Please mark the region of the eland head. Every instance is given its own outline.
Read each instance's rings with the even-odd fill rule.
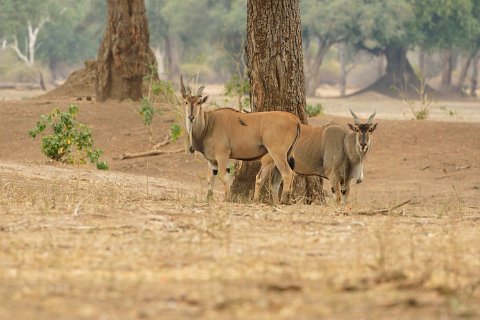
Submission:
[[[353,124],[348,123],[349,128],[356,133],[356,146],[359,153],[366,153],[371,145],[371,134],[377,128],[377,123],[373,123],[373,120],[376,114],[376,111],[370,116],[366,123],[361,123],[357,115],[350,109],[350,111],[354,119],[355,123]]]
[[[208,98],[208,96],[202,97],[202,93],[205,87],[203,86],[199,87],[195,95],[192,95],[191,89],[189,86],[185,86],[183,82],[183,78],[181,76],[181,91],[185,108],[185,112],[187,124],[187,127],[192,124],[197,120],[199,115],[202,111],[202,105]]]

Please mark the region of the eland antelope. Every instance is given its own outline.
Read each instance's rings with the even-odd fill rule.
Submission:
[[[369,117],[366,123],[361,123],[357,115],[350,108],[355,124],[347,124],[352,132],[350,132],[344,127],[337,124],[328,123],[320,127],[314,127],[302,124],[301,135],[295,150],[295,172],[305,175],[314,175],[329,179],[336,198],[336,205],[340,205],[342,194],[344,203],[347,206],[351,180],[355,180],[359,184],[363,179],[363,166],[366,155],[371,146],[371,133],[377,128],[377,123],[373,123],[375,112]],[[258,201],[261,188],[273,171],[272,190],[274,202],[278,199],[278,194],[281,182],[278,172],[271,158],[267,155],[261,159],[262,165],[256,180],[254,200]]]
[[[244,113],[228,108],[223,108],[211,111],[205,111],[202,106],[209,96],[202,97],[203,86],[199,88],[196,94],[192,95],[190,88],[185,86],[181,77],[181,92],[185,107],[186,128],[189,137],[190,153],[196,151],[202,153],[212,170],[209,180],[209,186],[208,199],[213,195],[213,188],[216,175],[221,179],[224,185],[226,201],[230,200],[231,177],[227,172],[228,159],[243,160],[253,160],[258,159],[268,153],[278,170],[284,183],[284,187],[281,200],[284,204],[288,201],[294,174],[292,168],[294,163],[293,151],[300,134],[300,120],[294,115],[287,112],[276,111],[264,112]]]

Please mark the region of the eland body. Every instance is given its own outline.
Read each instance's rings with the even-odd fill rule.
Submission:
[[[313,127],[306,125],[302,125],[301,134],[295,153],[295,172],[305,175],[314,175],[329,179],[336,198],[336,206],[340,205],[343,196],[344,205],[348,205],[348,199],[351,181],[362,182],[364,161],[371,146],[371,134],[378,126],[372,122],[376,113],[372,114],[366,123],[361,123],[358,117],[350,110],[356,124],[348,124],[351,131],[337,124],[328,123],[320,127]],[[254,199],[258,201],[260,189],[273,171],[272,190],[274,201],[278,196],[281,181],[278,176],[278,172],[272,159],[267,155],[261,159],[262,165],[257,176]]]
[[[290,166],[293,162],[293,152],[300,133],[300,120],[292,113],[277,111],[249,113],[244,113],[228,108],[223,108],[212,111],[204,111],[202,105],[206,101],[208,96],[202,97],[203,87],[199,88],[196,95],[192,95],[189,88],[185,87],[181,78],[181,89],[186,111],[186,126],[189,137],[191,152],[197,151],[203,154],[213,172],[209,180],[209,188],[208,197],[213,196],[213,189],[215,178],[217,174],[224,184],[226,201],[230,200],[230,194],[231,178],[227,171],[228,159],[245,160],[253,160],[258,159],[268,153],[278,170],[284,183],[284,189],[282,195],[282,202],[288,202],[290,190],[293,179],[293,172]]]

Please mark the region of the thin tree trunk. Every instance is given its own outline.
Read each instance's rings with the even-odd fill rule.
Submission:
[[[347,50],[346,43],[343,43],[339,44],[339,51],[340,69],[339,82],[340,96],[343,97],[346,95],[346,88],[347,68]]]
[[[425,66],[426,68],[425,59],[426,61],[425,53],[422,49],[419,53],[419,68],[421,73],[424,78],[426,74],[426,71]]]
[[[250,95],[252,110],[253,112],[278,110],[290,112],[298,116],[303,123],[307,123],[303,61],[299,0],[248,0],[247,7],[247,65],[250,84]],[[232,186],[232,194],[238,198],[249,198],[253,192],[255,176],[259,168],[257,163],[244,162]],[[314,191],[321,191],[321,180],[309,178],[296,178],[293,197],[300,197],[312,199]],[[304,185],[301,190],[297,185]]]
[[[451,50],[449,50],[445,52],[444,57],[444,65],[442,73],[441,82],[441,87],[444,89],[450,89],[452,86],[452,82],[453,62],[453,55]]]
[[[151,65],[156,65],[154,55],[152,51],[149,47],[149,38],[148,23],[146,18],[145,5],[144,0],[107,0],[108,19],[105,34],[97,55],[96,74],[96,92],[98,101],[103,101],[107,99],[117,99],[121,100],[126,99],[139,100],[142,96],[142,84],[144,75],[149,74]]]
[[[172,81],[177,81],[180,76],[180,71],[178,53],[176,42],[176,40],[170,36],[164,36],[165,46],[166,64],[167,78]]]
[[[165,56],[164,52],[159,48],[161,47],[155,47],[155,48],[153,51],[156,59],[157,65],[157,71],[159,75],[159,76],[164,74],[165,72]]]
[[[463,65],[459,78],[457,87],[463,92],[464,92],[464,88],[466,79],[467,78],[468,70],[476,54],[476,51],[475,53],[471,53],[467,58],[464,65]]]
[[[307,71],[306,80],[306,92],[307,96],[316,96],[316,90],[320,84],[321,78],[320,68],[323,62],[323,60],[331,45],[326,45],[319,41],[319,48],[312,62]]]
[[[470,95],[473,97],[477,97],[477,92],[476,94],[477,89],[478,73],[478,66],[480,58],[480,55],[477,55],[474,59],[472,65],[472,73],[471,82]]]
[[[384,55],[380,55],[377,64],[377,78],[381,78],[384,74],[386,69],[385,64],[385,57]]]

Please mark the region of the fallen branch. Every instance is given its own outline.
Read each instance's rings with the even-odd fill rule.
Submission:
[[[169,135],[165,136],[165,137],[164,141],[161,142],[153,146],[153,149],[156,150],[171,143],[172,141],[172,137]]]
[[[409,199],[399,204],[389,208],[378,209],[374,210],[360,211],[352,211],[348,212],[348,211],[341,212],[341,213],[348,214],[369,215],[373,215],[385,213],[388,213],[405,205],[411,202],[411,199]]]
[[[119,158],[120,160],[129,159],[135,158],[152,156],[166,154],[171,154],[183,152],[186,149],[183,148],[179,149],[169,151],[155,150],[153,150],[136,153],[128,153],[122,154]]]

